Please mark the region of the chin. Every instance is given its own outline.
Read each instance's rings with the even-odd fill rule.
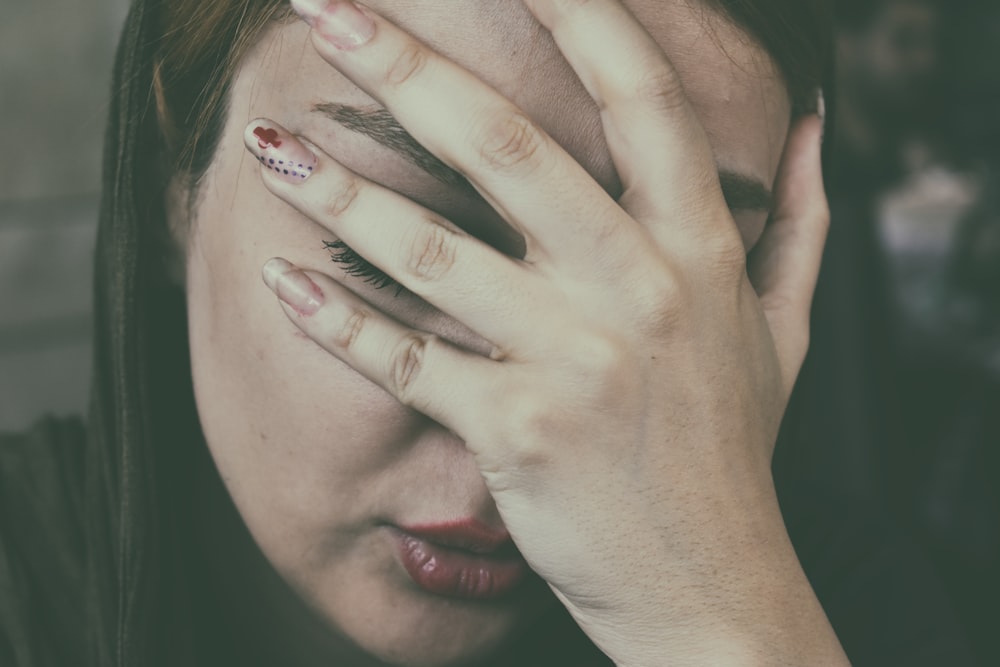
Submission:
[[[364,653],[385,664],[409,667],[454,667],[476,663],[514,645],[524,631],[536,623],[541,616],[558,604],[546,586],[540,580],[534,579],[504,599],[476,602],[428,594],[406,583],[380,587],[381,591],[372,591],[365,597],[352,597],[365,601],[345,611],[338,602],[335,609],[321,609],[321,613],[338,632]],[[313,600],[322,606],[322,600]]]
[[[388,641],[384,635],[376,639],[378,645],[361,648],[385,664],[402,667],[460,667],[482,662],[517,640],[517,634],[511,625],[473,629],[442,628],[440,632],[407,636],[400,634],[394,636]]]

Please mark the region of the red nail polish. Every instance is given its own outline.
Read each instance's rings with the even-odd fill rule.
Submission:
[[[259,119],[249,124],[245,131],[245,143],[264,168],[273,173],[282,180],[295,184],[305,181],[314,171],[318,163],[316,156],[298,139],[279,126],[265,119]]]

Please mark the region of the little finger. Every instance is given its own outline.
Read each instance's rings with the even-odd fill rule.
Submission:
[[[409,328],[379,311],[342,285],[321,273],[301,270],[283,259],[274,257],[263,268],[263,280],[278,297],[287,316],[300,329],[323,348],[395,397],[399,402],[428,416],[464,438],[475,424],[485,421],[480,407],[493,404],[492,395],[498,384],[498,376],[505,372],[502,364],[463,350],[431,334]]]
[[[620,0],[523,0],[531,12],[550,31],[556,43],[600,109],[607,144],[625,191],[621,201],[623,208],[662,237],[687,224],[703,235],[706,224],[729,228],[735,225],[728,214],[705,220],[702,214],[708,201],[716,205],[710,210],[727,211],[717,175],[715,161],[703,128],[688,99],[679,75],[665,52]],[[684,210],[697,201],[698,211]]]

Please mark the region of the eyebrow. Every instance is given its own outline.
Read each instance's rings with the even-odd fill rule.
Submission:
[[[313,110],[349,130],[361,134],[394,151],[404,159],[445,184],[476,195],[476,190],[469,181],[458,172],[447,165],[416,141],[387,110],[381,107],[364,108],[331,102],[314,104]],[[733,211],[770,211],[773,205],[773,194],[762,182],[748,175],[723,168],[718,171],[721,188],[728,206]]]

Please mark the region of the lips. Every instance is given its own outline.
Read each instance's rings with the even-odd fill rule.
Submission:
[[[475,600],[487,600],[501,597],[513,591],[524,579],[529,570],[527,564],[517,551],[507,532],[491,528],[473,519],[452,522],[399,527],[394,536],[401,563],[413,582],[428,592],[442,596]]]

